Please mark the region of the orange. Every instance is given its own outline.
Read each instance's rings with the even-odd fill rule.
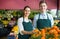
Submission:
[[[39,32],[39,30],[37,29],[35,29],[34,32]]]
[[[58,27],[56,26],[51,27],[54,29],[58,29]]]
[[[41,35],[44,36],[45,36],[45,29],[42,29],[41,31]]]
[[[41,37],[41,39],[45,39],[45,37]]]

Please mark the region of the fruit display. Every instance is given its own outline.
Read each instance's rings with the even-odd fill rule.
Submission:
[[[56,26],[51,27],[53,28],[45,28],[40,30],[36,29],[33,31],[37,33],[32,34],[30,38],[31,39],[60,39],[60,29]]]

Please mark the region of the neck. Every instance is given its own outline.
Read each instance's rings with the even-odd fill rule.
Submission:
[[[24,16],[25,19],[28,19],[28,16]]]
[[[41,13],[46,13],[46,11],[41,11]]]

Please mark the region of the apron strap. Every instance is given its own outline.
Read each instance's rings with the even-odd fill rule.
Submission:
[[[47,15],[47,19],[49,19],[48,14]]]
[[[23,23],[24,21],[24,16],[23,18]]]
[[[40,12],[38,18],[39,20],[40,18]]]
[[[24,20],[24,16],[23,18],[23,22],[26,22]],[[30,23],[30,20],[29,21]]]

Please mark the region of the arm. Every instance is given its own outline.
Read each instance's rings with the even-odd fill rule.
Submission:
[[[33,34],[33,31],[20,31],[24,34]]]
[[[35,29],[37,25],[38,16],[35,16],[33,21],[33,25]]]
[[[51,22],[51,26],[55,25],[54,24],[54,20],[52,16],[51,20],[52,18]]]
[[[20,31],[24,31],[24,29],[22,23],[23,20],[22,19],[18,19],[18,23],[16,24],[18,24],[19,32],[22,36],[24,34]]]
[[[51,25],[52,28],[54,24],[54,20],[52,14],[50,17]]]
[[[22,22],[24,22],[22,20],[18,20],[18,22],[19,32],[21,35],[28,34],[32,34],[34,32],[32,31],[26,31],[24,30]]]

